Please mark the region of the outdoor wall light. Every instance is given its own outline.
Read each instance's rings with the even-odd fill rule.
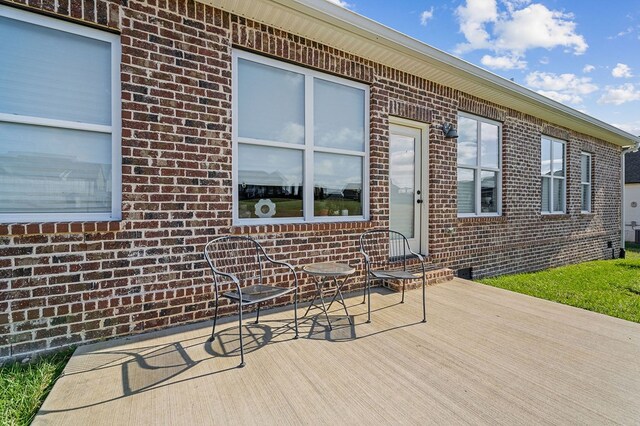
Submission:
[[[443,122],[443,124],[439,126],[437,126],[437,128],[442,130],[443,133],[445,138],[450,139],[456,139],[458,138],[458,134],[455,128],[452,124],[447,122]]]

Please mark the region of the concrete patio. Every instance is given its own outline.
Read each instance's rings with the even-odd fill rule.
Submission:
[[[222,322],[216,343],[207,343],[211,322],[78,348],[33,424],[110,424],[390,424],[640,424],[640,324],[634,323],[458,279],[428,288],[428,324],[421,323],[420,291],[407,292],[407,304],[398,304],[400,296],[382,289],[372,294],[373,322],[366,325],[366,310],[359,295],[352,294],[346,301],[356,326],[350,327],[339,304],[332,307],[334,330],[329,331],[322,317],[312,316],[300,321],[300,339],[292,341],[292,310],[266,311],[258,325],[245,322],[246,367],[239,370],[238,338],[235,318]]]

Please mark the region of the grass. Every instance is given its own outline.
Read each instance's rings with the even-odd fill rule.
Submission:
[[[0,367],[0,425],[26,425],[30,423],[58,377],[62,372],[73,352],[73,349],[67,349],[56,353],[40,357],[34,361],[26,364],[16,362]]]
[[[627,243],[626,259],[604,260],[586,262],[579,264],[560,267],[537,272],[502,276],[477,280],[481,283],[561,303],[640,323],[640,246]]]

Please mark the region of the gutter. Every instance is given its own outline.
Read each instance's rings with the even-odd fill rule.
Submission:
[[[626,249],[625,232],[625,224],[626,222],[625,207],[625,155],[629,152],[637,152],[640,148],[640,141],[633,147],[626,147],[622,149],[621,154],[621,184],[622,188],[621,195],[621,231],[620,258],[625,258]]]

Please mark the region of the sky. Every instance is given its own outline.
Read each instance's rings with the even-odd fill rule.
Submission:
[[[367,17],[439,49],[515,82],[564,104],[636,135],[640,135],[640,0],[398,0],[327,0]]]

